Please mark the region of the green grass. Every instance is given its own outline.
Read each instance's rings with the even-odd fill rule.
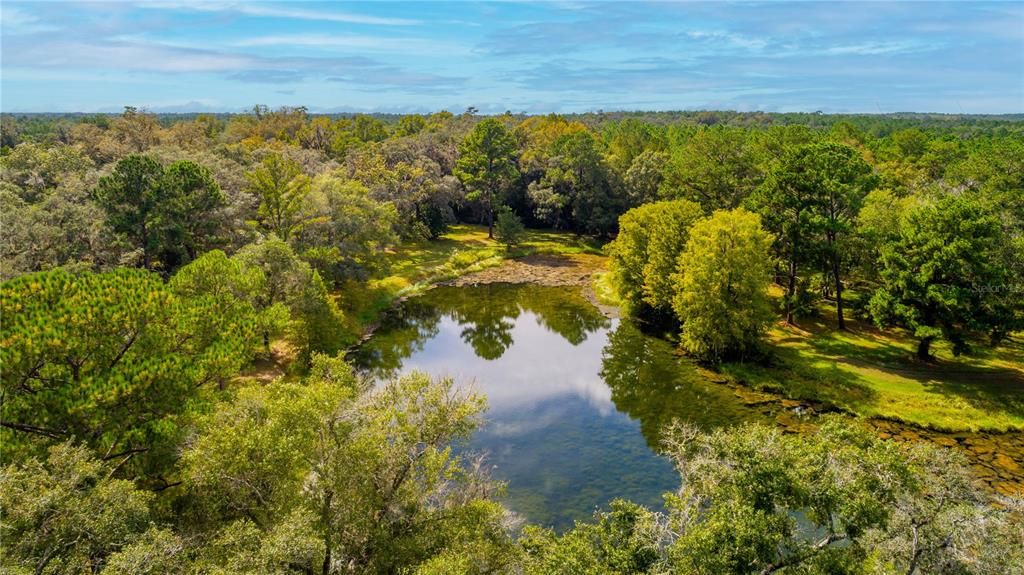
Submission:
[[[365,283],[351,282],[338,291],[338,301],[345,311],[351,333],[360,334],[375,323],[381,312],[389,307],[396,298],[417,293],[434,285],[463,275],[499,265],[506,259],[523,257],[535,254],[601,254],[601,245],[594,240],[577,236],[571,233],[547,230],[527,230],[521,243],[509,251],[501,242],[487,238],[487,227],[467,224],[453,225],[446,234],[435,240],[417,240],[404,243],[387,254],[387,269],[385,275]]]
[[[436,283],[499,264],[505,259],[522,257],[533,254],[569,254],[586,253],[601,254],[600,245],[593,240],[576,236],[570,233],[545,230],[527,230],[521,243],[510,251],[497,241],[487,237],[486,227],[466,224],[451,226],[450,232],[435,240],[421,240],[404,243],[388,255],[389,275],[378,281],[386,283],[415,285]]]
[[[592,286],[598,302],[604,305],[617,307],[621,308],[625,303],[620,297],[611,272],[607,271],[593,274]]]
[[[776,324],[768,334],[769,344],[777,360],[772,368],[750,364],[727,364],[721,369],[737,380],[752,387],[775,391],[790,397],[822,401],[858,415],[898,420],[923,427],[946,431],[1003,431],[1024,429],[1024,345],[1021,335],[995,349],[978,342],[971,356],[954,357],[949,344],[937,343],[933,348],[935,362],[920,362],[914,358],[916,340],[901,330],[882,331],[863,323],[848,320],[848,331],[835,330],[834,314],[823,306],[821,317],[801,320],[798,327]]]

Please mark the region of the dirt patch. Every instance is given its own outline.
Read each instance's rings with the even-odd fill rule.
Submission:
[[[239,379],[266,385],[285,375],[290,364],[296,360],[297,350],[287,342],[282,340],[272,342],[269,356],[258,357],[248,368],[238,375]]]
[[[597,307],[606,317],[617,317],[618,311],[616,307],[600,304],[593,289],[593,277],[595,273],[606,271],[607,257],[587,254],[561,255],[537,254],[518,259],[504,261],[501,265],[465,275],[441,284],[458,287],[496,283],[529,284],[545,286],[579,286],[585,298]]]

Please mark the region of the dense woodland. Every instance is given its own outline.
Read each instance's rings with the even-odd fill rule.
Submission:
[[[387,254],[405,242],[438,239],[454,222],[478,223],[511,247],[528,227],[564,230],[607,243],[614,285],[625,309],[651,326],[666,327],[683,351],[712,368],[721,361],[773,362],[762,336],[772,322],[795,322],[833,306],[838,331],[852,318],[915,337],[918,361],[930,362],[937,342],[961,355],[1019,338],[1024,326],[1024,120],[1020,116],[848,115],[713,112],[479,116],[471,109],[462,114],[322,116],[297,108],[256,107],[247,114],[159,116],[129,107],[120,115],[2,115],[0,289],[3,467],[0,471],[0,564],[12,573],[981,573],[1024,573],[1024,503],[979,490],[959,456],[935,446],[899,445],[878,439],[845,420],[824,418],[820,433],[798,437],[756,425],[705,434],[680,424],[664,431],[666,452],[681,474],[682,486],[658,512],[622,500],[563,534],[524,523],[501,506],[485,460],[455,448],[483,421],[486,399],[418,374],[373,387],[352,372],[343,353],[361,337],[352,294],[387,272]],[[236,375],[269,354],[274,341],[286,341],[296,354],[288,376],[267,385],[240,381]]]

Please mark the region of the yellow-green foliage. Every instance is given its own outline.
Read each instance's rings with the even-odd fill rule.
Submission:
[[[619,220],[620,229],[618,237],[607,247],[611,258],[611,267],[618,285],[620,296],[633,307],[643,303],[664,311],[670,308],[674,292],[673,279],[677,259],[685,247],[690,226],[703,215],[699,204],[684,200],[674,200],[642,205],[627,212]]]
[[[183,412],[202,385],[227,380],[249,359],[256,330],[252,315],[244,312],[212,314],[206,299],[180,296],[156,274],[142,270],[121,268],[111,272],[71,274],[61,270],[31,274],[0,284],[0,314],[3,318],[0,352],[3,395],[4,444],[7,449],[32,437],[76,438],[103,452],[116,453],[142,445],[147,447],[145,457],[158,462],[161,448],[173,449],[177,427],[170,416]]]
[[[741,209],[731,211],[719,211],[693,225],[685,251],[678,258],[678,272],[674,284],[673,308],[682,325],[680,344],[687,351],[697,356],[716,359],[730,352],[744,352],[756,344],[772,316],[767,296],[767,289],[771,279],[772,263],[768,253],[773,237],[762,229],[759,216]]]

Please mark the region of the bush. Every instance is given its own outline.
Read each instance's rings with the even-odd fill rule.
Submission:
[[[522,240],[525,233],[525,228],[519,217],[507,206],[503,206],[499,211],[496,223],[496,237],[509,249],[519,244]]]

